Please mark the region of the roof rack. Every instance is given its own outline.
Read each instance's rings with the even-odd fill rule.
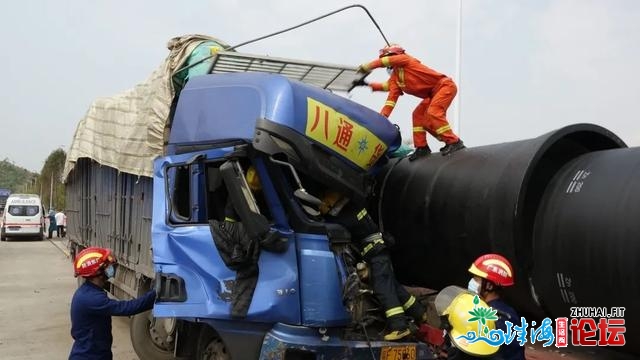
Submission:
[[[213,74],[243,72],[257,72],[279,74],[288,78],[333,91],[341,91],[348,92],[353,89],[353,82],[364,78],[367,74],[357,73],[357,67],[331,64],[272,57],[240,53],[233,51],[226,51],[220,50],[214,55],[209,73]]]

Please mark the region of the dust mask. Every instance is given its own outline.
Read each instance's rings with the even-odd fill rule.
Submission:
[[[115,269],[113,265],[109,265],[105,270],[104,272],[108,279],[109,278],[113,278],[115,275]]]
[[[479,293],[479,283],[473,278],[471,278],[468,284],[468,288],[467,289],[471,292],[477,294]]]

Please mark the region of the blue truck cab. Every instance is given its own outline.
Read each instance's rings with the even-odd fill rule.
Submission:
[[[324,221],[318,210],[320,193],[327,189],[338,190],[353,198],[366,198],[373,188],[372,176],[386,159],[386,154],[398,148],[401,140],[397,128],[376,112],[330,92],[273,74],[255,73],[201,75],[190,80],[179,95],[164,156],[154,161],[152,233],[153,263],[159,295],[153,311],[154,317],[176,319],[176,355],[207,359],[433,359],[425,344],[417,342],[395,343],[380,341],[383,322],[370,320],[379,312],[371,292],[364,289],[351,296],[347,290],[364,284],[355,273],[357,260],[350,250],[350,235],[346,228]],[[241,226],[231,241],[223,242],[221,232],[230,232],[229,206],[233,207]],[[260,187],[252,188],[247,180],[249,171],[258,175]]]

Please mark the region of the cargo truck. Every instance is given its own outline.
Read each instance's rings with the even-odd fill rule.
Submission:
[[[4,211],[6,203],[8,198],[11,194],[11,190],[9,189],[4,188],[0,188],[0,214]]]
[[[140,359],[185,358],[208,359],[434,359],[430,345],[417,341],[391,343],[380,341],[384,323],[366,281],[358,274],[359,260],[350,249],[350,233],[340,226],[323,221],[317,210],[319,194],[328,187],[370,201],[382,227],[398,240],[392,250],[397,275],[404,284],[440,289],[449,284],[466,284],[466,265],[486,251],[504,254],[515,265],[517,287],[505,294],[527,317],[566,316],[570,306],[636,306],[632,299],[640,294],[633,259],[620,257],[621,252],[638,253],[639,213],[638,148],[630,149],[616,136],[600,126],[585,124],[568,126],[533,139],[468,149],[444,158],[438,154],[413,162],[389,157],[401,142],[397,128],[372,110],[332,93],[350,91],[352,82],[363,77],[352,67],[242,54],[223,50],[227,46],[215,38],[192,36],[170,41],[171,55],[149,81],[119,96],[97,101],[77,127],[65,168],[68,226],[72,254],[87,246],[108,246],[118,255],[119,267],[109,289],[116,298],[132,298],[155,286],[160,294],[152,312],[133,317],[130,337]],[[229,201],[238,209],[244,225],[259,240],[250,257],[242,246],[229,256],[216,240],[214,225],[223,221]],[[255,170],[262,184],[259,190],[250,188],[245,176]],[[628,334],[638,331],[638,317],[628,310]],[[246,313],[233,311],[242,305],[239,294],[252,294]],[[594,276],[607,291],[591,291]],[[568,263],[557,256],[581,252]],[[620,351],[638,353],[637,345],[631,344]],[[615,249],[602,246],[607,233]],[[600,215],[597,203],[614,210]],[[208,61],[198,62],[212,52],[216,55]],[[558,279],[572,279],[572,286]],[[598,262],[596,254],[608,256]]]
[[[353,198],[366,199],[373,189],[373,175],[386,160],[386,154],[400,145],[399,129],[376,112],[331,92],[349,90],[353,81],[360,77],[355,68],[258,57],[216,50],[217,56],[209,65],[211,74],[191,77],[175,97],[161,142],[162,153],[153,154],[145,147],[150,140],[142,121],[119,113],[109,122],[99,123],[101,103],[95,104],[78,127],[67,159],[66,180],[68,231],[72,255],[88,245],[110,247],[118,257],[119,266],[110,290],[118,298],[134,297],[154,285],[159,293],[152,314],[134,316],[131,327],[132,344],[141,359],[192,357],[201,359],[350,358],[430,359],[434,358],[426,344],[414,341],[395,343],[381,341],[382,321],[373,296],[356,275],[357,260],[350,248],[350,233],[341,226],[323,221],[318,215],[319,193],[327,189],[338,190]],[[259,242],[259,254],[242,260],[251,264],[231,267],[224,251],[213,234],[213,223],[225,220],[225,205],[231,202],[248,233]],[[258,175],[261,190],[252,192],[245,179],[249,167]],[[225,69],[253,63],[261,72],[225,73]],[[154,156],[153,169],[150,162],[131,172],[142,155]],[[278,73],[264,73],[264,69],[278,64]],[[242,301],[251,302],[247,309],[236,311]],[[197,40],[191,53],[197,53],[197,46],[211,41]]]

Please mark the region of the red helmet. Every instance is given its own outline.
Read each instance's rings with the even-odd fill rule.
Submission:
[[[485,254],[476,259],[469,269],[469,272],[475,275],[492,282],[499,286],[514,286],[513,269],[509,261],[503,256],[496,254]]]
[[[405,53],[405,49],[399,45],[397,44],[391,44],[379,50],[379,57],[381,57],[391,55],[396,55]]]
[[[74,263],[74,272],[76,277],[79,276],[87,278],[96,276],[101,274],[108,265],[113,264],[117,262],[113,256],[111,250],[98,247],[88,247],[77,254]]]

